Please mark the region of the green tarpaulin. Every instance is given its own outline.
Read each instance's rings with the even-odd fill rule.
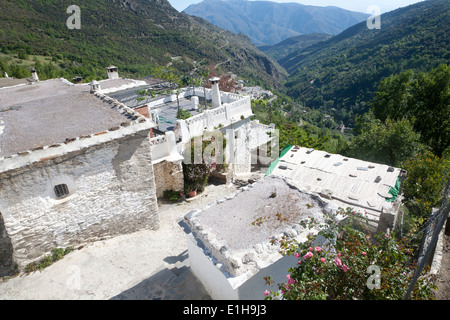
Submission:
[[[281,152],[279,156],[276,160],[271,163],[265,175],[266,176],[270,175],[279,162],[280,158],[284,156],[293,146],[294,145],[288,145],[288,146],[284,148]]]
[[[390,198],[386,198],[384,199],[388,202],[394,202],[397,197],[399,193],[401,181],[400,177],[398,177],[396,182],[395,187],[391,187],[388,193],[392,195],[392,197]]]

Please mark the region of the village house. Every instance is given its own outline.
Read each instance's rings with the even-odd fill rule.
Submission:
[[[158,228],[158,210],[153,169],[151,165],[151,148],[149,134],[155,124],[135,111],[97,92],[97,83],[81,85],[76,85],[64,79],[41,81],[36,80],[18,83],[0,88],[0,275],[8,274],[17,267],[22,268],[50,253],[53,248],[75,246],[88,242],[135,231],[144,228],[153,229]],[[105,88],[135,86],[137,81],[124,79],[109,79],[99,83]]]
[[[316,231],[301,227],[301,222],[313,217],[319,222],[323,222],[326,214],[331,214],[335,208],[315,194],[301,191],[300,187],[280,177],[270,176],[243,187],[235,193],[218,200],[204,207],[187,213],[184,220],[187,225],[186,234],[190,268],[204,286],[213,299],[228,300],[253,300],[264,299],[264,293],[266,289],[276,290],[276,284],[285,280],[287,270],[296,264],[297,260],[291,256],[283,256],[279,253],[280,247],[271,243],[271,239],[279,239],[283,236],[303,242],[308,234]],[[275,284],[269,287],[263,279],[270,275]]]
[[[237,193],[186,214],[185,221],[189,227],[186,235],[191,269],[214,299],[251,300],[265,298],[263,293],[266,289],[277,290],[273,285],[270,289],[263,281],[264,277],[272,276],[276,284],[285,281],[286,271],[298,262],[291,256],[282,256],[279,252],[279,247],[271,244],[270,239],[279,239],[283,236],[302,242],[306,240],[306,235],[317,230],[304,229],[301,225],[301,221],[312,217],[320,223],[326,215],[342,220],[342,216],[336,214],[340,208],[344,209],[349,208],[367,217],[367,230],[388,233],[396,227],[401,200],[400,183],[405,173],[403,170],[385,165],[363,161],[321,151],[297,146],[289,146],[282,151],[279,158],[270,165],[263,179],[240,189]]]
[[[250,120],[253,115],[251,108],[250,97],[232,93],[220,91],[218,85],[220,78],[210,78],[211,89],[200,87],[188,87],[176,89],[167,81],[157,81],[149,78],[144,85],[123,90],[119,90],[104,92],[109,96],[151,119],[156,125],[151,132],[152,157],[155,173],[158,197],[162,196],[164,190],[183,190],[183,178],[181,162],[183,161],[185,149],[193,137],[200,137],[206,132],[220,132],[227,141],[224,162],[229,163],[228,182],[232,179],[244,179],[252,174],[252,165],[259,163],[268,166],[278,155],[276,140],[275,127],[262,124],[257,120]],[[191,116],[186,119],[179,119],[177,115],[180,109],[189,112]],[[271,152],[267,151],[267,145],[272,146]]]

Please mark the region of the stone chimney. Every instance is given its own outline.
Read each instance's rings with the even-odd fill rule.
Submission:
[[[94,93],[100,90],[100,85],[98,81],[95,80],[90,83],[91,88],[90,92],[93,93]]]
[[[82,82],[82,77],[74,77],[72,82],[75,84],[81,84]]]
[[[220,81],[220,78],[216,77],[212,77],[214,78],[209,79],[212,85],[211,90],[212,88],[211,94],[212,92],[212,107],[215,108],[220,107],[221,105],[221,99],[218,82]]]
[[[118,68],[112,65],[110,65],[107,69],[108,79],[119,79]]]
[[[198,109],[199,99],[197,96],[192,96],[191,99],[192,109],[196,110]]]
[[[31,72],[31,76],[32,80],[37,81],[39,81],[39,78],[35,69],[32,69]]]

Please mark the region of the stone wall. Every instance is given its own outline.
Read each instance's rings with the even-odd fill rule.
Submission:
[[[171,190],[183,192],[184,188],[184,184],[182,164],[182,160],[172,162],[164,160],[153,165],[157,194],[158,199],[162,197],[165,190]]]
[[[0,173],[0,211],[3,216],[5,230],[11,242],[13,250],[13,259],[21,268],[49,254],[53,248],[60,247],[78,246],[88,242],[136,231],[143,228],[157,229],[159,224],[158,212],[149,138],[149,130],[143,130],[122,138],[89,147],[60,156],[34,163],[30,165]],[[66,184],[70,192],[69,196],[59,199],[55,196],[54,185]],[[0,252],[7,249],[5,244],[1,243]]]

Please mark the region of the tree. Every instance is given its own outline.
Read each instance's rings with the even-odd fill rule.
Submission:
[[[441,156],[446,148],[450,145],[450,66],[443,64],[427,73],[419,73],[413,87],[413,101],[411,101],[411,106],[415,112],[415,121],[414,126],[418,132],[422,133],[423,141],[432,147],[436,155]]]
[[[392,75],[383,80],[380,84],[378,90],[375,94],[372,110],[375,117],[383,121],[389,118],[397,120],[409,116],[410,111],[409,106],[411,102],[412,94],[411,95],[412,87],[412,82],[415,74],[411,71],[407,71],[397,75]]]
[[[430,146],[436,155],[442,156],[444,152],[450,145],[450,67],[442,63],[440,66],[427,72],[415,74],[411,71],[407,71],[397,75],[388,77],[381,82],[372,105],[372,110],[375,116],[383,122],[388,118],[395,120],[406,118],[412,123],[415,131],[421,134],[422,142]]]
[[[425,219],[430,215],[433,207],[439,207],[443,198],[445,186],[450,176],[450,161],[436,156],[428,152],[423,152],[411,158],[404,163],[404,168],[407,172],[407,176],[403,184],[403,190],[404,202],[411,213],[417,217]]]
[[[389,118],[383,123],[380,119],[376,119],[371,115],[364,117],[359,117],[357,121],[357,132],[359,133],[349,145],[349,149],[344,152],[349,156],[378,163],[385,163],[392,166],[401,166],[402,162],[413,156],[418,152],[427,149],[421,142],[420,134],[415,132],[410,122],[404,118],[396,121]]]

